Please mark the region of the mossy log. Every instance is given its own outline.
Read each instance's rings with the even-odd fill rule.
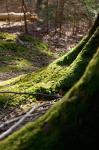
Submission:
[[[99,129],[98,130],[99,124],[99,91],[98,93],[99,85],[99,50],[98,48],[96,53],[97,54],[95,54],[87,67],[85,72],[81,78],[70,90],[64,97],[61,102],[59,102],[50,109],[46,114],[35,122],[27,125],[23,128],[6,139],[0,143],[0,149],[2,150],[6,149],[7,150],[13,149],[11,150],[65,150],[69,145],[69,148],[78,146],[80,143],[80,147],[83,146],[89,145],[94,145],[98,143]]]

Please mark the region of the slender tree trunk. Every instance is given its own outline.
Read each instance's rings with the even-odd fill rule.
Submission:
[[[48,8],[49,4],[49,0],[46,1],[47,14],[47,34],[49,31],[49,13],[48,10],[49,12]]]
[[[57,29],[58,21],[58,4],[59,6],[58,2],[59,4],[58,0],[56,2],[56,6],[55,10],[56,8],[55,13],[55,35],[57,33]]]
[[[8,16],[8,19],[7,19],[10,26],[10,19],[8,7],[8,0],[6,0],[6,8]]]
[[[65,1],[64,0],[60,0],[60,5],[59,3],[60,7],[60,8],[59,12],[60,10],[59,17],[60,18],[59,21],[60,19],[59,24],[60,32],[60,36],[61,38],[62,27],[63,21],[64,15],[63,17],[64,13],[64,7]]]
[[[22,0],[22,8],[24,15],[24,21],[25,33],[28,33],[27,21],[26,14],[26,7],[25,2],[26,1]]]
[[[36,5],[36,11],[39,15],[40,8],[43,1],[44,0],[37,0]]]

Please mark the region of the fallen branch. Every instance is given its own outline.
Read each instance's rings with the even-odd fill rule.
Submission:
[[[32,118],[39,116],[37,115],[41,115],[45,113],[48,109],[50,107],[47,106],[51,106],[53,104],[46,104],[48,105],[43,105],[43,107],[49,107],[47,108],[44,108],[40,110],[35,110],[37,111],[33,114],[28,115],[27,117],[34,117]],[[2,123],[1,125],[0,123],[0,128],[2,131],[2,127],[3,129],[4,127],[9,125],[10,124],[15,122],[22,118],[24,115],[22,113],[22,115],[12,119],[8,120],[7,121]],[[41,107],[42,107],[42,106],[41,105]]]
[[[39,93],[25,92],[19,92],[5,91],[0,91],[0,94],[15,94],[24,95],[22,94],[28,95],[39,96],[48,97],[52,97],[54,99],[62,98],[62,96],[51,94],[47,94]]]
[[[10,135],[21,123],[23,123],[24,120],[32,113],[37,109],[44,106],[44,104],[41,104],[39,105],[31,107],[33,108],[29,110],[31,111],[29,111],[16,123],[12,126],[6,131],[0,135],[0,140],[1,140]]]
[[[0,129],[1,131],[6,130],[7,130],[9,125],[17,121],[23,117],[25,115],[21,115],[21,116],[14,118],[10,120],[8,120],[5,122],[4,122],[0,125]],[[43,111],[39,113],[31,114],[28,116],[27,115],[28,118],[32,117],[32,121],[33,121],[37,118],[45,113],[47,111]]]

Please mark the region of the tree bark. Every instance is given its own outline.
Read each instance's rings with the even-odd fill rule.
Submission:
[[[98,27],[94,34],[92,36],[83,48],[76,58],[73,62],[74,63],[71,63],[69,67],[67,67],[66,73],[65,77],[61,77],[57,83],[56,84],[56,91],[63,90],[61,91],[67,92],[80,78],[83,74],[85,70],[86,67],[90,61],[97,49],[99,45],[99,27]],[[61,66],[61,63],[60,64]]]
[[[7,15],[8,13],[7,18],[8,23],[10,26],[10,19],[8,7],[8,1],[6,0],[6,5]]]
[[[93,26],[90,30],[88,34],[79,42],[77,46],[66,54],[66,58],[65,56],[63,62],[60,61],[59,63],[62,64],[70,65],[77,56],[81,51],[84,47],[88,41],[94,33],[96,29],[99,25],[99,13],[95,21]]]
[[[39,15],[40,8],[43,1],[44,0],[37,0],[36,5],[36,11]]]
[[[60,38],[62,35],[62,27],[64,15],[64,7],[65,1],[64,0],[60,0],[60,6],[59,10],[60,8],[59,13],[59,21],[60,19],[59,23],[60,33]]]

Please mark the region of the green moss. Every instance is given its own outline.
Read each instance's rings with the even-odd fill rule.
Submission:
[[[44,52],[45,54],[52,55],[53,53],[48,50],[48,45],[44,42],[43,42],[40,40],[36,38],[31,37],[33,36],[26,35],[23,35],[19,36],[20,39],[25,42],[31,43],[33,46],[34,50],[37,49],[40,51],[42,52],[40,53]],[[37,52],[38,52],[38,51],[37,50]]]
[[[11,34],[4,32],[0,32],[0,40],[7,41],[15,41],[17,36],[13,34]]]
[[[50,52],[47,44],[37,39],[35,39],[31,36],[25,35],[21,36],[21,34],[18,38],[18,36],[12,34],[4,33],[0,33],[0,38],[1,36],[0,43],[0,71],[1,73],[5,73],[10,74],[8,73],[13,72],[14,74],[18,73],[18,74],[30,72],[33,70],[36,70],[44,66],[48,65],[53,57],[53,53]],[[19,38],[24,42],[24,45],[21,45],[18,41]],[[40,64],[39,62],[40,60]]]
[[[27,49],[19,45],[14,42],[9,42],[3,41],[1,42],[0,43],[0,52],[8,51],[9,50],[13,52],[14,51],[15,52],[19,51],[22,52],[26,50]]]
[[[21,37],[20,35],[20,39],[24,41],[22,42],[28,42],[27,45],[31,44],[29,45],[32,47],[28,48],[27,47],[20,45],[17,41],[16,43],[17,38],[15,35],[6,33],[0,33],[0,72],[3,74],[10,74],[11,72],[15,74],[22,72],[25,73],[32,69],[34,70],[43,67],[41,66],[46,66],[51,60],[53,56],[52,57],[52,53],[48,50],[48,45],[43,42],[37,39],[35,39],[30,36],[25,35]],[[12,84],[12,86],[14,85],[15,86],[10,89],[13,90],[17,91],[19,86],[20,87],[19,89],[23,91],[24,91],[29,87],[31,86],[32,80],[33,79],[31,75],[28,75],[27,76],[23,81],[23,78],[20,79],[20,77],[18,78],[12,79],[8,81],[0,83],[0,88],[7,90],[6,87],[9,88]],[[8,94],[10,95],[1,95],[0,98],[0,104],[5,104],[6,102],[9,104],[14,105],[23,100],[27,98],[27,101],[30,97],[31,96],[26,97],[22,95],[23,96],[16,96],[12,95]],[[11,101],[8,101],[8,99],[6,99],[6,96],[10,97],[14,100]],[[27,81],[29,76],[31,79],[31,83]],[[34,79],[36,79],[36,75],[34,75]],[[35,73],[39,76],[41,74]],[[32,97],[33,101],[34,100],[36,99]],[[32,91],[32,88],[30,88],[30,91]],[[22,81],[22,84],[19,83]],[[42,90],[44,89],[42,88],[41,88]],[[5,85],[4,87],[2,86]],[[13,82],[14,80],[14,84]],[[24,83],[25,81],[25,85]],[[23,85],[23,89],[22,87]],[[35,89],[37,89],[36,87]],[[39,78],[38,79],[39,81]],[[36,81],[35,82],[36,84]]]
[[[97,28],[97,29],[93,35],[89,40],[82,50],[74,61],[67,69],[66,73],[67,71],[67,74],[66,75],[61,77],[58,82],[56,89],[60,89],[60,88],[64,91],[66,91],[71,87],[74,85],[84,72],[85,69],[91,59],[93,55],[96,51],[98,46],[99,46],[99,28]]]
[[[33,37],[32,37],[28,35],[21,35],[20,34],[19,39],[26,42],[33,42],[34,41]]]

